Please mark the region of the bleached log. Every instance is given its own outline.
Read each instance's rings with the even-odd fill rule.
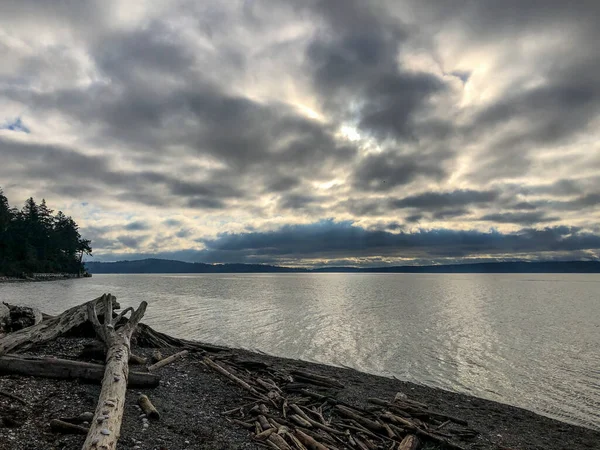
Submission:
[[[117,330],[114,325],[122,318],[122,315],[113,320],[112,309],[112,301],[114,297],[109,294],[105,294],[102,299],[105,307],[105,319],[103,324],[100,323],[93,303],[88,305],[88,316],[94,327],[98,336],[104,343],[107,349],[105,372],[97,406],[87,437],[83,446],[83,450],[115,450],[119,438],[124,408],[127,382],[129,371],[130,342],[132,333],[144,314],[147,306],[146,302],[142,301],[138,309],[134,311],[126,324]]]
[[[180,358],[183,357],[189,353],[186,349],[182,351],[174,354],[161,360],[150,366],[148,368],[149,371],[153,371],[157,369],[167,365]]]
[[[88,305],[93,305],[97,310],[100,315],[104,314],[104,308],[101,296],[93,301],[69,309],[59,315],[43,321],[33,326],[22,329],[8,334],[0,339],[0,355],[13,352],[26,350],[35,345],[50,341],[85,322],[88,318]],[[115,309],[119,307],[116,302],[110,306]]]

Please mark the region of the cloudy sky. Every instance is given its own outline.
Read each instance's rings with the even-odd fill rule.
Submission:
[[[0,17],[0,184],[13,205],[32,195],[73,216],[92,243],[96,260],[135,259],[151,255],[202,262],[263,262],[298,265],[327,264],[380,265],[506,259],[596,259],[600,257],[600,31],[600,1],[566,2],[562,0],[327,0],[163,1],[1,0]]]

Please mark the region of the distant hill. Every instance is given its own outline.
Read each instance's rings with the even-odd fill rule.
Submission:
[[[85,266],[91,274],[112,273],[245,273],[284,273],[299,272],[330,273],[335,272],[408,273],[600,273],[600,261],[520,262],[506,262],[418,266],[396,266],[372,268],[340,267],[332,267],[313,269],[306,269],[257,264],[216,264],[192,263],[170,260],[150,258],[141,260],[110,262],[86,262]]]

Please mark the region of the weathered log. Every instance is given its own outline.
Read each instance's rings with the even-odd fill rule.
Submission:
[[[33,326],[17,331],[8,334],[0,339],[0,355],[12,352],[21,351],[28,349],[35,345],[50,341],[85,322],[88,317],[87,309],[89,304],[94,305],[97,309],[99,314],[104,314],[104,307],[100,297],[92,301],[69,309],[58,316],[43,321]],[[117,302],[111,307],[118,308]]]
[[[314,427],[321,429],[329,433],[340,435],[344,434],[343,432],[336,430],[313,419],[306,414],[299,406],[294,404],[290,404],[290,408],[298,415],[300,416]]]
[[[141,395],[138,399],[138,404],[146,416],[151,419],[160,419],[160,414],[151,402],[147,395]]]
[[[334,379],[308,371],[304,370],[292,370],[291,373],[293,375],[301,381],[311,382],[311,383],[324,386],[339,388],[344,388],[344,385],[338,381]]]
[[[340,405],[336,405],[336,409],[343,415],[353,420],[370,430],[378,432],[386,432],[385,428],[379,423],[370,419],[363,417],[350,409],[344,406]]]
[[[265,397],[257,391],[257,390],[241,379],[225,369],[208,357],[204,357],[203,362],[208,366],[225,376],[232,381],[248,391],[260,399]]]
[[[420,444],[418,439],[416,435],[409,434],[402,440],[399,446],[398,450],[416,450],[418,449]]]
[[[155,348],[179,348],[186,349],[191,351],[215,353],[228,350],[226,347],[222,347],[173,337],[155,330],[149,326],[141,323],[137,327],[134,337],[135,341],[139,346]]]
[[[265,440],[272,434],[277,431],[277,429],[273,427],[270,427],[262,432],[255,435],[254,438],[255,439],[260,441],[264,441]]]
[[[130,354],[129,361],[130,364],[137,365],[142,365],[146,364],[147,360],[147,359],[134,354]]]
[[[91,412],[84,412],[77,416],[73,417],[64,418],[60,418],[60,420],[66,422],[74,424],[81,424],[85,422],[91,422],[93,419],[93,413]]]
[[[273,434],[272,434],[268,437],[267,442],[270,442],[276,445],[278,449],[283,450],[292,450],[292,449],[283,438],[279,435],[275,433]]]
[[[252,429],[254,428],[254,424],[252,423],[246,422],[236,419],[231,419],[232,422],[243,427],[247,429]]]
[[[9,355],[0,356],[0,374],[13,374],[45,378],[62,379],[77,379],[96,383],[101,382],[104,376],[105,369],[102,365],[90,363],[56,358],[25,356],[11,354]],[[129,387],[157,387],[161,378],[157,375],[148,373],[130,372],[127,382]]]
[[[305,428],[312,428],[312,424],[301,416],[294,414],[290,415],[289,414],[289,419],[294,422],[298,425]]]
[[[267,419],[264,415],[261,414],[257,416],[257,419],[263,430],[267,430],[274,427],[269,423]]]
[[[330,450],[326,446],[322,444],[317,441],[312,437],[306,434],[302,430],[296,429],[294,434],[298,439],[303,444],[310,450]]]
[[[301,443],[295,435],[289,432],[286,432],[285,435],[288,439],[292,441],[293,447],[298,450],[309,450],[306,446]]]
[[[149,371],[153,371],[169,364],[173,362],[182,357],[186,356],[189,352],[188,350],[184,350],[182,351],[174,354],[161,360],[150,366],[148,368]]]
[[[58,432],[66,434],[79,434],[86,435],[89,431],[87,427],[82,426],[71,423],[57,419],[50,420],[50,427],[54,432]]]
[[[132,334],[145,312],[148,303],[143,300],[137,310],[133,311],[130,318],[126,324],[117,330],[115,326],[129,308],[121,313],[115,320],[112,313],[112,301],[114,297],[106,293],[103,297],[104,308],[106,312],[104,323],[100,324],[96,311],[94,303],[88,304],[88,316],[94,327],[98,336],[104,343],[107,349],[105,372],[97,407],[87,437],[83,446],[83,450],[107,449],[115,449],[120,435],[120,431],[124,408],[127,381],[129,374],[130,339]]]

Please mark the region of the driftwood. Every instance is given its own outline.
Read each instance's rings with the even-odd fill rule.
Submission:
[[[225,369],[207,357],[202,360],[206,365],[217,371],[232,381],[248,391],[257,397],[262,398],[263,396],[254,388],[244,381],[230,372]]]
[[[151,402],[147,395],[141,395],[138,399],[138,404],[146,416],[151,419],[160,419],[160,414]]]
[[[313,450],[328,450],[328,447],[322,444],[317,441],[312,437],[302,431],[298,429],[295,431],[295,435],[301,443],[305,445],[308,449]]]
[[[417,450],[419,447],[419,442],[418,438],[414,435],[407,435],[402,441],[399,446],[397,450]]]
[[[132,334],[145,312],[147,304],[144,300],[135,312],[132,308],[127,308],[114,319],[112,312],[112,302],[114,297],[109,294],[102,296],[105,313],[104,323],[100,324],[94,302],[88,305],[88,316],[94,327],[98,336],[104,343],[106,347],[106,360],[105,373],[96,410],[82,450],[103,449],[115,449],[119,438],[125,400],[127,381],[129,374],[128,364],[130,353],[130,342]],[[117,331],[116,326],[128,311],[132,311],[131,318]]]
[[[139,356],[132,353],[131,352],[129,359],[129,363],[135,365],[142,365],[146,364],[147,360],[146,358],[142,357]]]
[[[149,371],[153,371],[164,366],[169,364],[174,361],[182,357],[183,357],[189,353],[187,349],[182,351],[174,354],[161,360],[150,366],[148,368]]]
[[[294,380],[301,378],[307,381],[304,385],[313,385],[310,389],[317,389],[319,383],[329,384],[331,389],[337,382],[329,377],[304,371],[274,372],[267,367],[258,367],[256,377],[249,369],[240,371],[235,375],[206,356],[204,360],[206,365],[218,371],[252,394],[253,398],[260,398],[253,384],[269,392],[268,401],[263,398],[262,403],[251,402],[224,413],[230,416],[237,414],[241,420],[231,417],[232,422],[254,431],[254,438],[270,448],[279,449],[293,448],[297,450],[311,449],[324,450],[344,449],[375,450],[419,450],[421,442],[434,444],[435,448],[459,450],[465,448],[450,439],[469,439],[475,436],[474,430],[449,428],[443,434],[439,428],[443,414],[432,412],[427,405],[402,397],[402,401],[393,402],[376,399],[368,400],[378,406],[362,407],[342,401],[331,394],[323,395],[306,389],[288,388],[297,384]],[[254,423],[249,422],[248,415],[254,416]],[[459,418],[456,423],[467,423]],[[324,408],[327,412],[328,420],[324,416]]]
[[[101,382],[104,376],[105,369],[102,365],[84,362],[61,359],[57,358],[25,356],[11,354],[9,355],[0,356],[0,374],[15,374],[27,376],[32,376],[44,378],[65,379],[78,379],[96,383]],[[128,386],[137,387],[157,387],[161,378],[155,374],[135,372],[131,372],[127,380]]]
[[[85,322],[88,318],[87,308],[89,304],[94,305],[100,314],[104,314],[104,307],[100,297],[92,301],[69,309],[59,315],[43,321],[33,326],[17,331],[8,334],[0,339],[0,355],[12,352],[21,351],[28,349],[35,345],[50,341],[78,326]],[[116,303],[111,306],[111,312],[113,307],[118,309],[118,304]]]
[[[296,379],[314,384],[320,385],[328,387],[340,388],[344,388],[344,385],[338,381],[333,379],[329,377],[323,376],[309,371],[303,370],[294,370],[290,372]]]
[[[135,335],[135,340],[138,345],[143,347],[160,348],[180,348],[192,351],[201,352],[208,352],[215,353],[225,351],[228,349],[227,348],[173,337],[155,330],[146,324],[140,323],[137,327]]]
[[[57,419],[53,419],[50,423],[50,427],[52,431],[67,434],[78,434],[87,435],[89,428],[79,425],[78,425]]]
[[[60,420],[66,422],[74,424],[81,424],[85,422],[91,422],[93,419],[93,413],[89,412],[85,412],[77,416],[65,418],[60,418]]]
[[[2,390],[0,390],[0,395],[18,402],[22,403],[24,405],[29,406],[29,404],[27,401],[16,395]]]

